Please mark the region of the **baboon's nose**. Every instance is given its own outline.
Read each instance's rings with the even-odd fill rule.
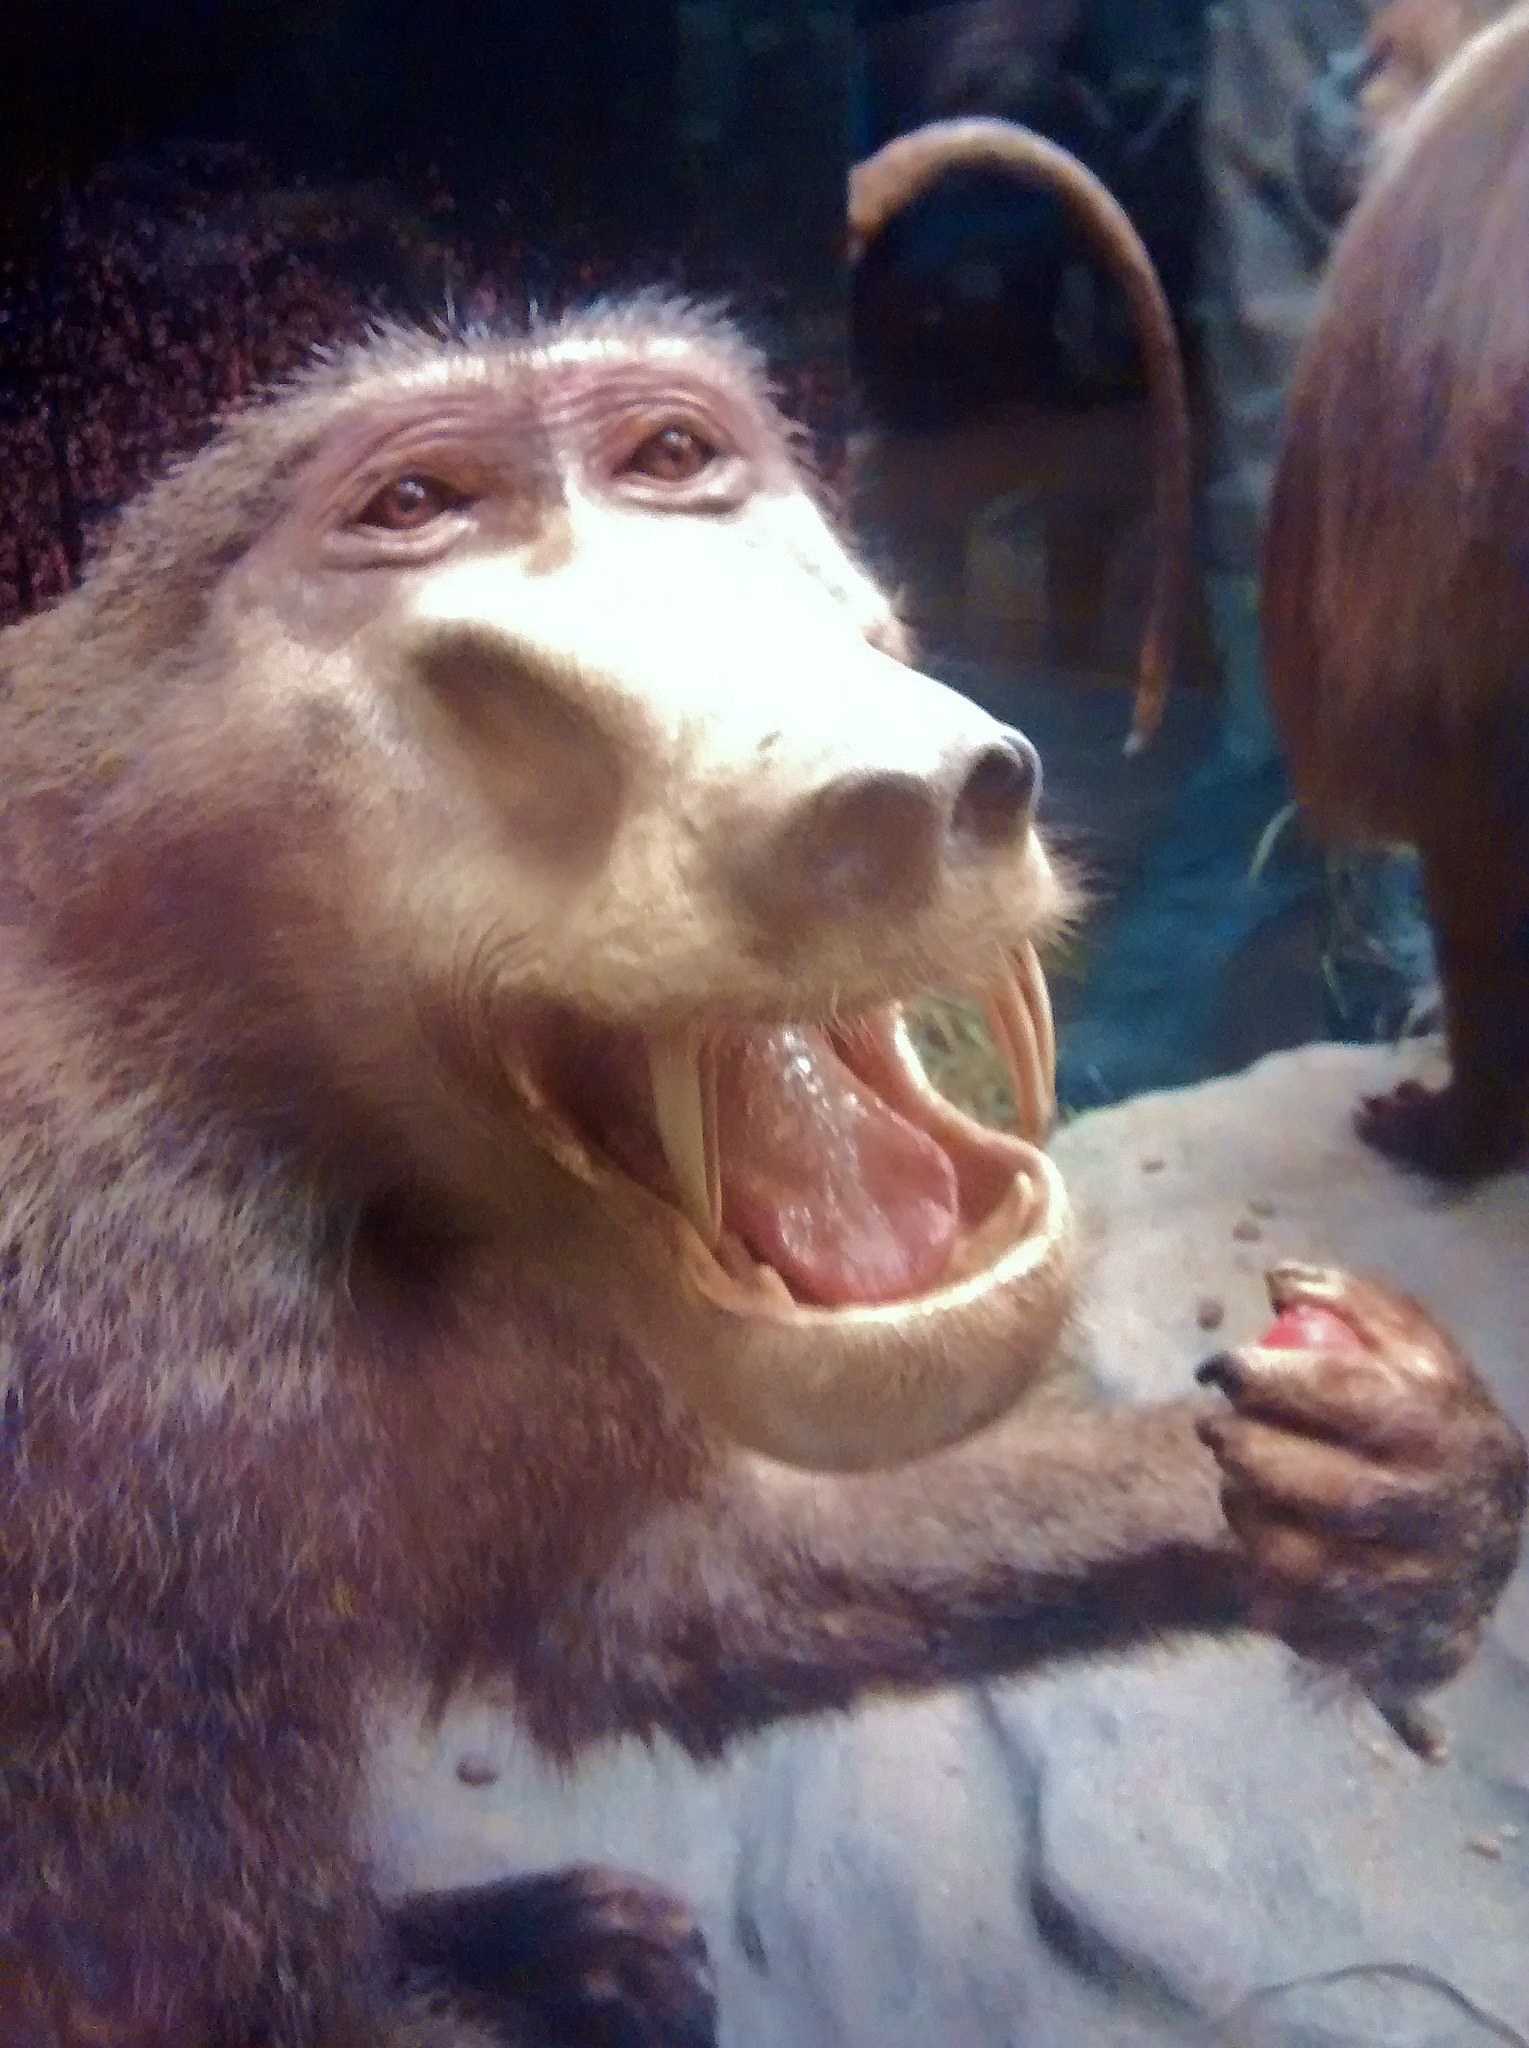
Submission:
[[[1041,789],[1041,762],[1035,747],[1021,733],[1005,728],[997,740],[977,750],[961,784],[953,806],[951,829],[954,837],[974,849],[1007,844],[1029,824]]]
[[[923,776],[899,770],[852,771],[834,778],[803,799],[775,834],[753,880],[761,905],[778,917],[809,920],[912,910],[930,901],[946,865],[957,866],[1009,847],[1028,830],[1040,784],[1040,763],[1035,748],[1019,734],[1000,728],[996,736],[971,748],[944,772]]]

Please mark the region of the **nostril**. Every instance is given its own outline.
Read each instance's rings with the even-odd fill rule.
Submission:
[[[1033,745],[1019,733],[1007,730],[1001,739],[982,749],[969,769],[955,801],[952,817],[953,835],[975,846],[988,847],[1005,843],[1028,824],[1038,798],[1041,780],[1040,759]]]

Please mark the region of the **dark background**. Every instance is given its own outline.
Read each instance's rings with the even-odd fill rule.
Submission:
[[[448,187],[465,228],[511,212],[522,237],[582,254],[581,240],[670,245],[699,267],[770,270],[815,300],[833,289],[848,133],[850,7],[786,0],[729,0],[680,8],[671,0],[207,0],[10,0],[0,10],[0,221],[11,253],[22,257],[50,232],[49,201],[60,177],[78,186],[98,164],[127,156],[152,163],[168,142],[238,139],[280,180],[396,180],[404,193]]]
[[[511,200],[528,234],[549,236],[598,211],[611,233],[650,233],[677,205],[674,140],[675,12],[667,0],[558,0],[556,5],[485,4],[478,0],[126,0],[9,0],[0,11],[0,204],[11,249],[21,254],[49,232],[48,189],[61,178],[78,185],[100,163],[129,155],[152,160],[168,141],[238,138],[280,178],[417,181],[438,173],[467,208]]]
[[[239,134],[284,173],[362,178],[445,164],[466,181],[535,165],[535,182],[572,204],[598,193],[618,209],[661,204],[671,184],[676,33],[670,0],[557,0],[555,5],[455,0],[108,0],[10,0],[0,14],[0,139],[7,183],[30,171],[65,170],[80,176],[99,160],[179,135]]]

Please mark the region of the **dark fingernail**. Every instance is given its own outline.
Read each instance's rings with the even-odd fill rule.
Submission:
[[[1220,1352],[1206,1359],[1195,1370],[1195,1379],[1199,1384],[1216,1388],[1229,1396],[1234,1396],[1243,1384],[1244,1372],[1240,1362],[1232,1352]]]

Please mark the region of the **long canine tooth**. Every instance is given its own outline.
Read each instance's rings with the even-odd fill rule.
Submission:
[[[1048,1122],[1055,1108],[1056,1074],[1056,1042],[1054,1016],[1047,982],[1034,945],[1028,941],[1013,955],[1016,978],[1022,997],[1035,1025],[1046,1095]]]
[[[708,1245],[715,1246],[721,1234],[722,1210],[716,1128],[715,1064],[696,1031],[687,1031],[650,1038],[648,1049],[656,1125],[681,1209]]]
[[[1015,1100],[1017,1126],[1022,1136],[1035,1143],[1043,1142],[1050,1124],[1050,1091],[1045,1082],[1040,1040],[1036,1023],[1012,969],[985,997],[985,1008],[990,1028],[1006,1059]]]
[[[784,1306],[795,1306],[794,1298],[782,1277],[773,1267],[759,1265],[756,1269],[755,1282],[759,1292],[765,1300]]]

